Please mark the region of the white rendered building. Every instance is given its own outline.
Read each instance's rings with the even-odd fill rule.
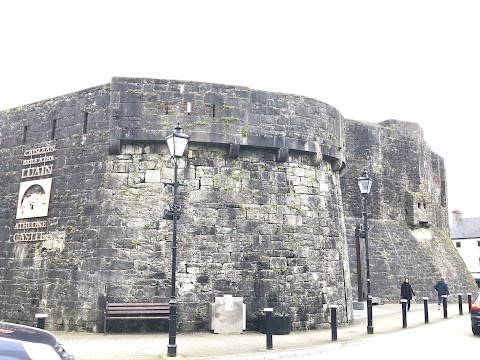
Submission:
[[[463,259],[467,267],[471,273],[477,284],[480,288],[480,217],[463,218],[462,213],[458,210],[453,210],[453,224],[451,228],[450,235],[454,245]]]

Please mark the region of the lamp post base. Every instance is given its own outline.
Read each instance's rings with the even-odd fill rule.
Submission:
[[[176,299],[174,293],[169,302],[170,311],[169,316],[169,341],[167,355],[169,357],[176,357],[177,349],[176,339],[177,327],[177,304]],[[172,281],[173,285],[176,282]]]
[[[177,349],[176,343],[175,345],[170,345],[169,343],[167,353],[168,358],[169,357],[176,357]]]
[[[367,334],[373,334],[374,332],[373,322],[372,303],[372,296],[369,294],[367,297]]]

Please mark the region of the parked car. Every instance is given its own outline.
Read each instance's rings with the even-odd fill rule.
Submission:
[[[471,306],[471,321],[472,331],[474,335],[480,335],[480,293],[479,295],[475,301]]]
[[[62,360],[59,354],[50,346],[45,344],[29,342],[19,340],[4,338],[0,338],[0,360]]]
[[[4,322],[0,322],[0,360],[6,359],[7,360],[74,360],[74,357],[66,352],[62,345],[52,333],[38,328],[22,325]]]

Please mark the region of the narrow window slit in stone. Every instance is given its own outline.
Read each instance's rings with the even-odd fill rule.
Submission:
[[[86,111],[84,114],[83,132],[83,134],[86,134],[87,132],[88,117],[88,113]]]
[[[213,112],[212,110],[212,116],[215,117],[215,105],[213,105],[212,108]]]
[[[55,138],[55,133],[57,120],[55,118],[52,122],[52,127],[51,140],[54,140]]]
[[[22,143],[22,144],[26,144],[27,132],[28,126],[24,126],[23,136]]]

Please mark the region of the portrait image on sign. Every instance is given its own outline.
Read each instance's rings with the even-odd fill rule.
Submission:
[[[38,180],[23,182],[20,185],[17,209],[17,219],[44,217],[48,215],[48,211],[50,196],[52,179],[41,179],[43,180]]]

